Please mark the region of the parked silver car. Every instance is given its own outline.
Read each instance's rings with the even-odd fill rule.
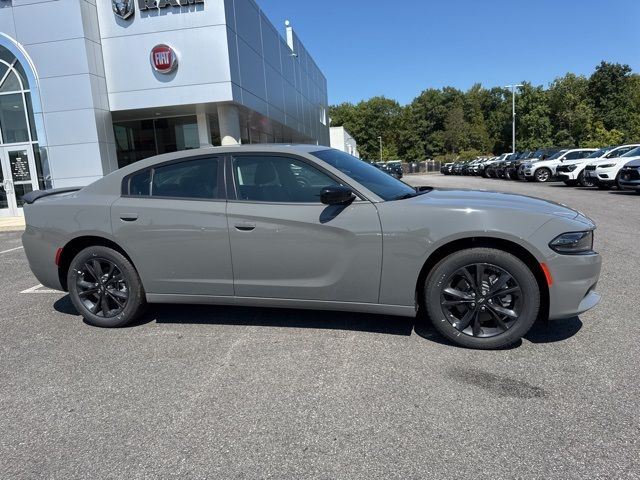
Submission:
[[[594,222],[572,209],[539,199],[502,193],[414,188],[345,153],[324,147],[251,145],[187,151],[146,159],[117,171],[82,189],[34,192],[25,196],[26,229],[22,239],[31,269],[44,286],[65,291],[90,325],[115,328],[132,322],[147,303],[186,303],[284,307],[368,312],[412,317],[424,310],[439,333],[461,346],[490,349],[511,344],[526,334],[538,316],[559,319],[575,316],[595,306],[601,297],[594,291],[601,268],[601,257],[593,251]]]

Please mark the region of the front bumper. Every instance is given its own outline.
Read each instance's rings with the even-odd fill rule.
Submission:
[[[626,180],[620,179],[619,184],[625,189],[632,189],[639,190],[640,192],[640,180]]]
[[[558,171],[556,177],[561,181],[573,181],[577,180],[579,175],[581,171],[577,170],[575,170],[570,172],[568,171]]]
[[[601,297],[595,290],[601,270],[602,259],[598,253],[582,255],[558,255],[552,260],[546,263],[553,278],[553,283],[549,290],[549,320],[570,318],[579,315],[596,306],[599,302]]]

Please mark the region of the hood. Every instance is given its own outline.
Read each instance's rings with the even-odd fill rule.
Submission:
[[[616,157],[612,158],[608,158],[592,159],[587,165],[595,165],[597,166],[607,164],[618,164],[622,163],[624,164],[628,162],[636,159],[640,157]]]
[[[476,190],[454,189],[435,189],[427,193],[407,200],[409,202],[421,203],[427,205],[437,203],[448,207],[477,210],[496,209],[519,210],[525,213],[549,215],[573,219],[582,214],[564,205],[541,199],[522,195],[498,192]]]
[[[640,157],[633,157],[633,159],[628,163],[624,165],[627,167],[631,167],[636,168],[640,167]]]

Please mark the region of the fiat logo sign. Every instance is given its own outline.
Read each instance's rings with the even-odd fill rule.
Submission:
[[[178,61],[176,53],[172,48],[165,44],[161,44],[154,47],[151,52],[151,62],[155,70],[160,73],[165,74],[173,72],[177,67]]]

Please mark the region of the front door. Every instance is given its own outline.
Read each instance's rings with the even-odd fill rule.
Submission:
[[[22,215],[23,199],[24,195],[38,188],[37,178],[31,145],[25,145],[0,148],[0,216],[15,216]]]
[[[231,198],[227,207],[234,277],[235,296],[368,303],[378,303],[381,271],[382,249],[381,227],[376,207],[370,201],[358,200],[346,206],[328,206],[320,203],[320,193],[323,187],[338,184],[337,180],[306,161],[292,157],[254,154],[237,156],[230,161],[236,199]]]

